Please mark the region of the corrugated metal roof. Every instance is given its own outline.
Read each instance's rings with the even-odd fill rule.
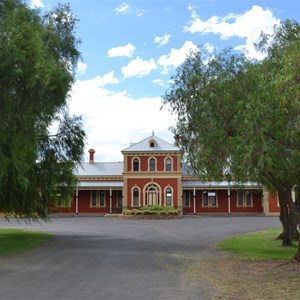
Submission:
[[[100,181],[102,182],[96,181],[82,181],[77,183],[79,184],[77,185],[79,189],[82,188],[119,188],[123,188],[123,181]]]
[[[123,170],[123,162],[97,162],[91,163],[85,162],[78,168],[77,175],[80,176],[122,176]]]
[[[154,135],[151,136],[137,143],[133,144],[129,147],[123,150],[122,152],[153,152],[168,151],[172,151],[180,152],[179,148],[165,141]],[[150,141],[153,141],[151,140],[155,141],[155,143],[154,147],[150,147]]]
[[[254,182],[242,182],[244,183],[238,182],[233,182],[223,181],[219,182],[215,181],[206,181],[195,180],[191,181],[182,181],[182,187],[185,188],[194,188],[192,187],[199,188],[229,188],[227,187],[236,188],[259,188],[260,186],[258,183]]]

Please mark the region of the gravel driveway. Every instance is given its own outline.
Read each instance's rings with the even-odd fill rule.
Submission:
[[[123,220],[111,217],[81,217],[53,218],[47,223],[33,224],[19,223],[12,219],[9,224],[5,219],[0,218],[0,228],[21,228],[52,233],[54,237],[39,247],[24,253],[0,257],[0,299],[87,299],[149,300],[158,299],[211,299],[214,295],[214,290],[204,282],[195,284],[187,279],[185,272],[188,260],[180,258],[214,254],[214,244],[227,236],[273,227],[280,226],[278,217],[248,217],[202,216],[200,217],[187,217],[175,220]]]

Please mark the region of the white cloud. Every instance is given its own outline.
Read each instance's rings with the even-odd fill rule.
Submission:
[[[115,84],[119,83],[118,79],[115,77],[114,76],[114,72],[112,71],[102,76],[96,76],[95,78],[88,80],[84,81],[86,87],[87,85],[91,86],[91,88],[96,87],[103,87],[108,84]]]
[[[222,39],[228,39],[232,37],[237,37],[246,39],[246,43],[237,47],[237,49],[244,49],[250,58],[262,58],[262,54],[257,52],[254,47],[253,44],[258,41],[259,36],[262,30],[266,33],[272,33],[274,25],[278,25],[280,21],[273,16],[272,12],[268,9],[264,9],[260,6],[254,5],[249,11],[239,15],[231,13],[222,18],[218,16],[214,16],[203,22],[196,14],[193,8],[189,8],[192,14],[192,20],[184,30],[193,33],[199,32],[200,33],[208,33],[219,34]]]
[[[143,16],[145,12],[145,10],[139,9],[137,10],[136,11],[136,16],[139,17]]]
[[[125,2],[124,1],[121,5],[116,8],[115,7],[115,11],[114,9],[115,13],[121,14],[125,14],[129,13],[130,9],[130,5]]]
[[[85,74],[86,68],[87,70],[87,65],[85,63],[79,62],[78,61],[77,68],[77,72],[80,76],[81,75]]]
[[[180,49],[176,49],[172,48],[170,53],[169,54],[160,56],[158,60],[158,64],[163,67],[163,73],[166,74],[169,72],[169,68],[171,67],[175,67],[175,68],[182,64],[190,53],[193,52],[198,51],[198,46],[194,44],[194,43],[190,41],[186,41]]]
[[[215,50],[217,48],[209,43],[205,43],[203,46],[205,50],[206,49],[207,52],[209,53],[213,53]]]
[[[152,58],[148,60],[144,60],[138,57],[137,58],[131,61],[130,62],[127,66],[122,67],[122,72],[124,76],[124,78],[135,77],[142,77],[149,74],[149,73],[157,68],[157,66],[153,58]]]
[[[160,86],[165,86],[164,81],[160,79],[155,79],[151,81],[153,82],[152,83],[156,84]]]
[[[131,142],[137,142],[151,135],[153,130],[156,135],[172,143],[174,138],[168,128],[175,125],[175,117],[164,107],[161,111],[162,101],[161,97],[133,99],[125,91],[117,93],[106,89],[98,85],[97,79],[86,81],[76,81],[71,92],[72,99],[69,104],[70,112],[73,114],[82,115],[85,129],[87,136],[87,143],[85,151],[85,160],[88,160],[88,149],[93,148],[96,150],[95,157],[96,161],[122,161],[122,156],[121,151],[129,146]]]
[[[43,0],[32,0],[31,3],[30,7],[33,8],[43,8],[45,6],[42,1]]]
[[[155,37],[154,42],[154,43],[158,44],[158,47],[162,47],[161,46],[166,44],[168,43],[171,36],[170,34],[166,34],[160,37]]]
[[[109,49],[107,53],[109,57],[118,57],[122,56],[131,57],[133,55],[135,48],[131,43],[126,44],[128,45],[116,47]]]

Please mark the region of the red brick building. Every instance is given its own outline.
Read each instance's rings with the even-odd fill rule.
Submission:
[[[94,149],[89,150],[90,160],[82,165],[78,172],[78,186],[74,197],[67,207],[59,207],[57,211],[75,213],[121,213],[123,209],[138,208],[149,205],[173,206],[180,209],[186,214],[242,213],[270,214],[279,212],[277,198],[265,191],[258,183],[246,182],[242,184],[231,182],[201,181],[191,173],[181,161],[181,154],[179,148],[153,135],[137,143],[131,145],[122,151],[124,162],[94,162]]]

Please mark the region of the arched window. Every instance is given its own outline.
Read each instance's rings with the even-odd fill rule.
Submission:
[[[151,205],[160,205],[160,191],[158,186],[154,184],[151,184],[147,186],[145,190],[145,204],[146,206]]]
[[[170,158],[166,158],[165,161],[165,171],[171,171],[172,169],[172,159]]]
[[[166,187],[165,194],[165,205],[167,206],[171,206],[173,201],[173,195],[172,190],[169,186],[167,189]]]
[[[150,158],[149,161],[149,171],[155,171],[156,169],[156,162],[154,158]]]
[[[133,171],[139,171],[140,169],[140,162],[138,158],[134,158],[133,161]]]
[[[140,206],[140,196],[139,189],[135,187],[132,192],[132,206]]]

